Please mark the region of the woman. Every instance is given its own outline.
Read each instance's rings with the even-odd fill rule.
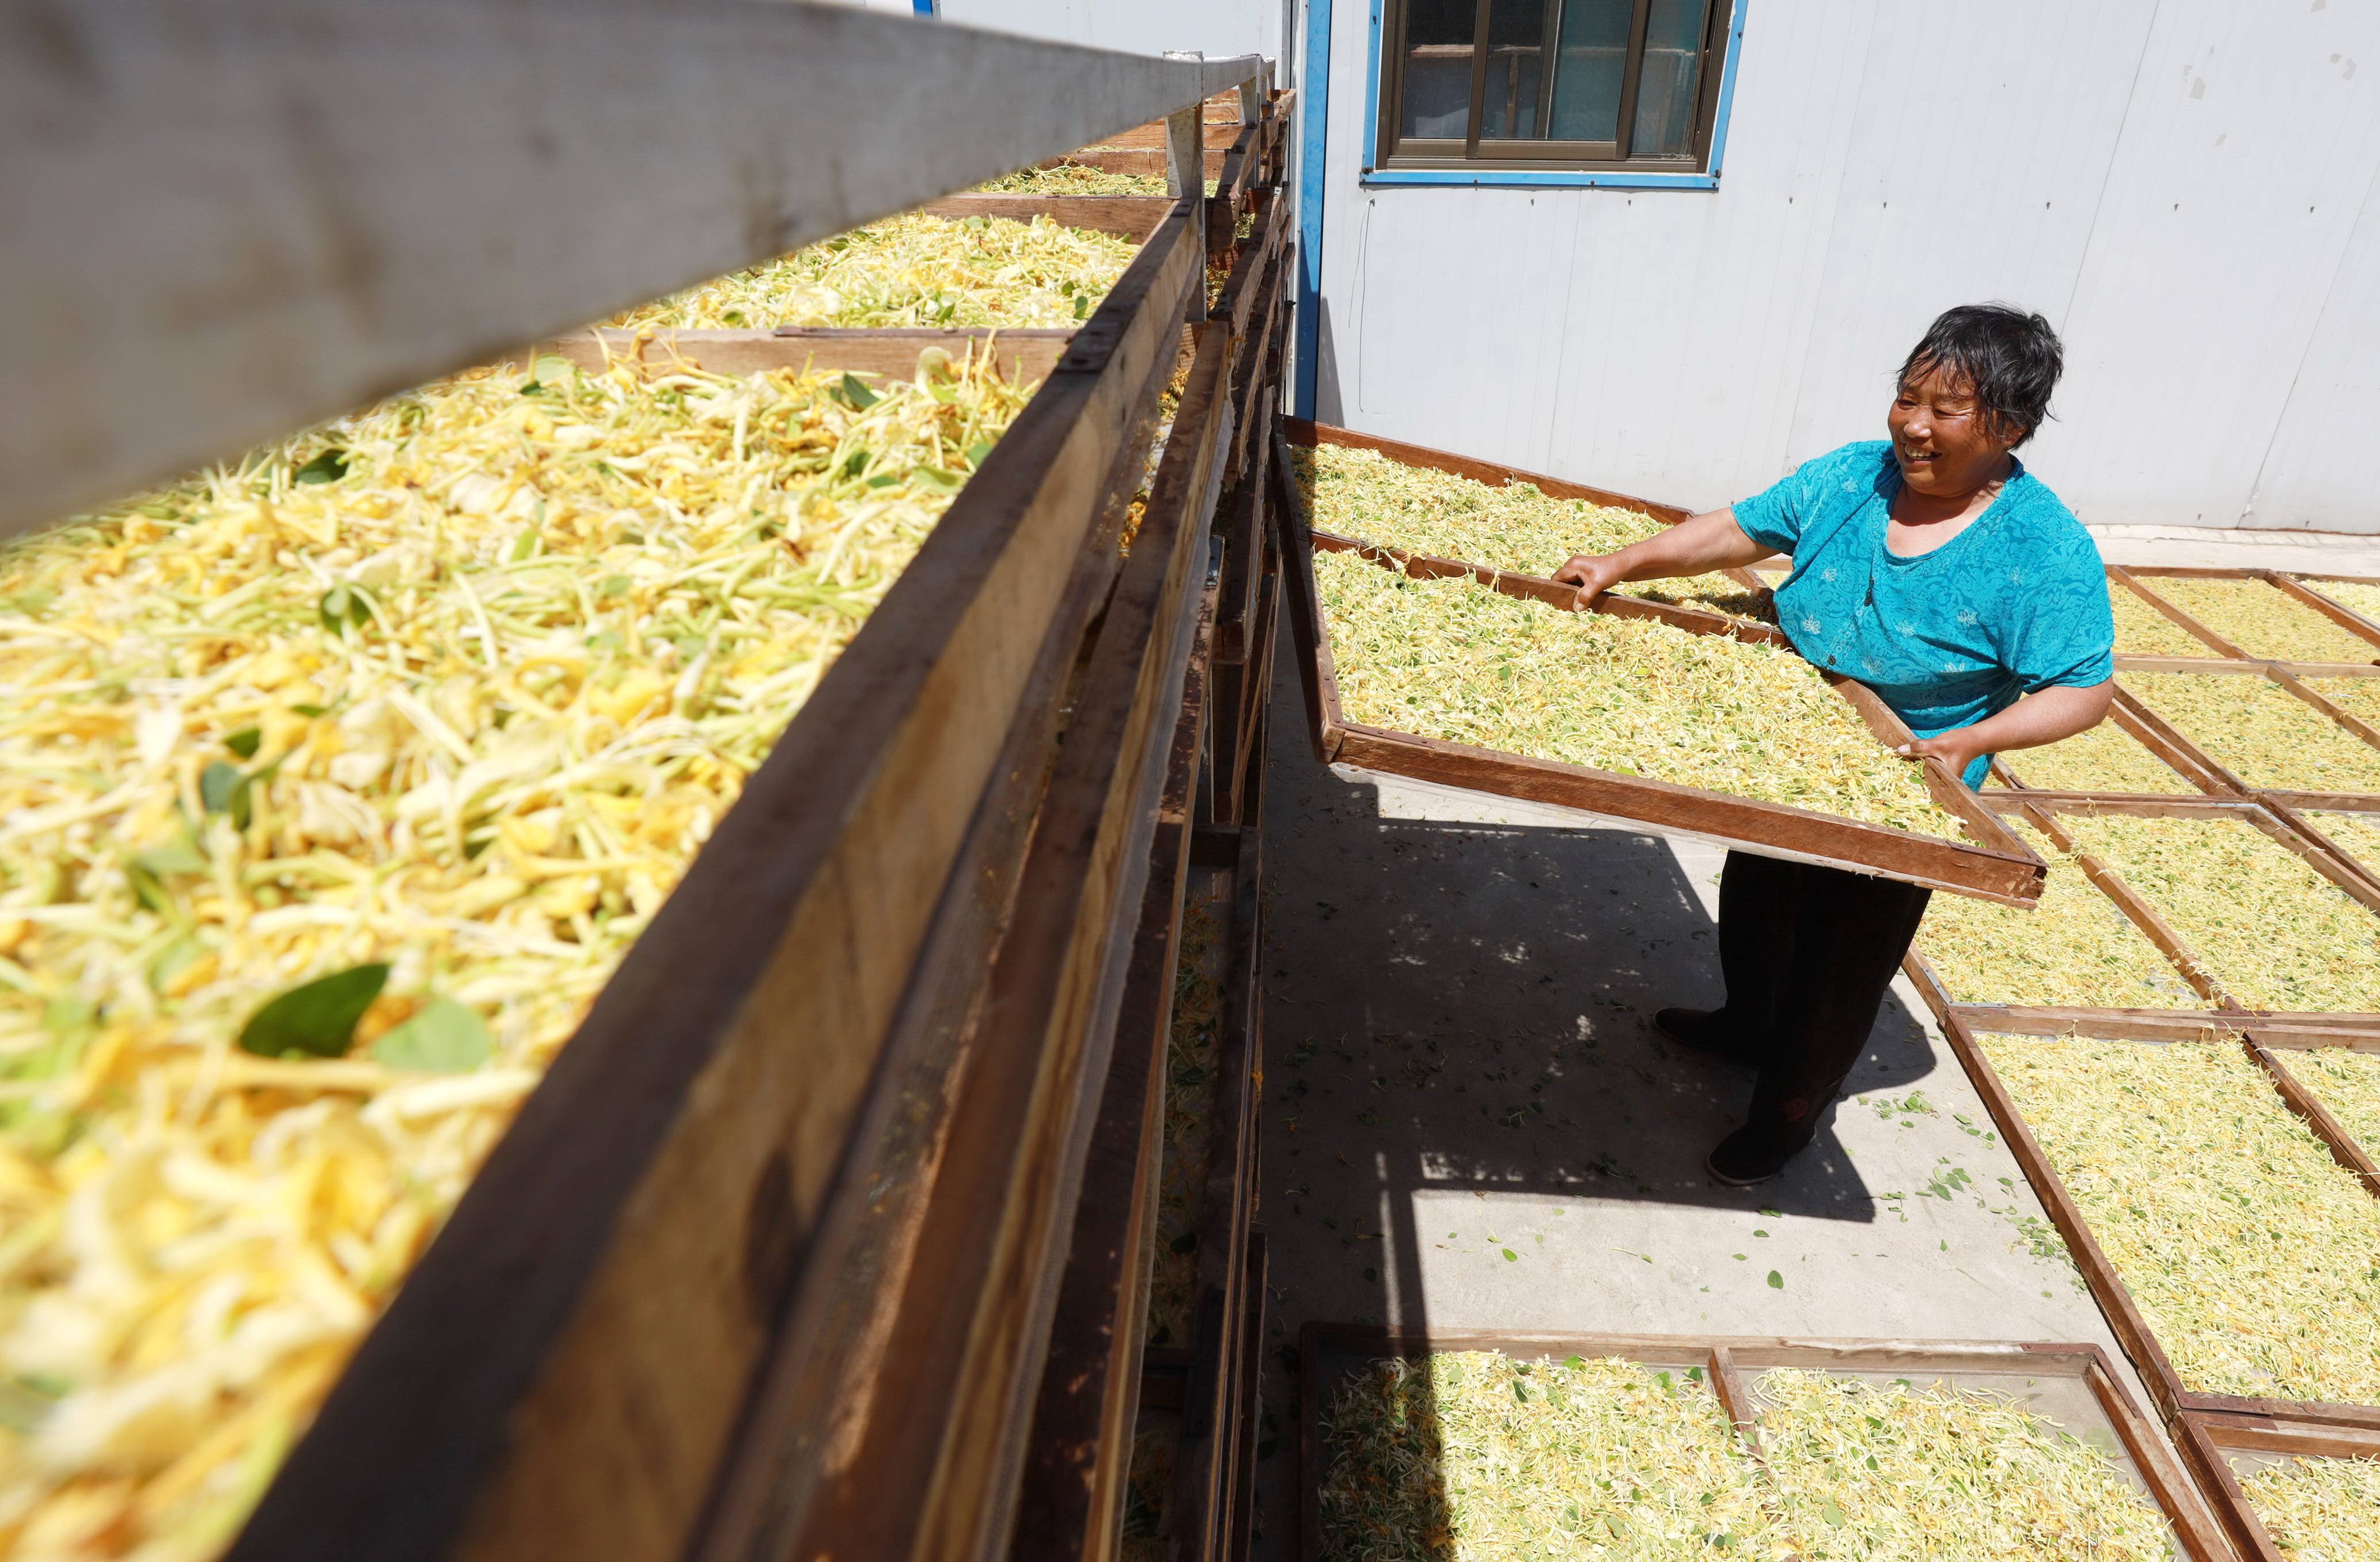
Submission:
[[[1903,757],[1938,756],[1972,787],[1983,783],[1994,752],[2052,744],[2097,724],[2112,703],[2113,627],[2103,568],[2092,539],[2066,507],[2012,454],[2040,426],[2063,363],[2060,344],[2044,318],[1991,304],[1946,311],[1903,362],[1885,442],[1858,442],[1808,462],[1767,491],[1609,555],[1573,555],[1555,578],[1577,585],[1582,604],[1620,582],[1686,576],[1789,552],[1794,568],[1776,593],[1780,626],[1804,658],[1868,684],[1917,735]],[[1730,851],[1721,878],[1719,942],[1727,1002],[1717,1011],[1663,1009],[1654,1023],[1674,1040],[1759,1070],[1748,1121],[1710,1153],[1708,1171],[1722,1183],[1749,1186],[1775,1175],[1812,1140],[1864,1047],[1890,979],[1915,933],[1931,891],[1904,882]]]

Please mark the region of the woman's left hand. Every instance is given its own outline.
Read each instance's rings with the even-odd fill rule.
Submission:
[[[1984,749],[1971,739],[1971,729],[1959,729],[1897,746],[1893,751],[1897,756],[1914,762],[1930,756],[1941,758],[1955,777],[1962,775],[1965,769]]]

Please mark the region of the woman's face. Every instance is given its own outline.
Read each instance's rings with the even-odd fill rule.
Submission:
[[[2016,442],[1997,429],[1964,381],[1937,364],[1900,382],[1887,420],[1901,478],[1909,490],[1931,497],[1949,498],[1972,492],[1998,475],[1999,463]]]

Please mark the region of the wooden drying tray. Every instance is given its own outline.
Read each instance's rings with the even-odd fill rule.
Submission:
[[[832,328],[783,326],[772,328],[593,328],[537,344],[510,357],[516,364],[555,356],[592,372],[624,359],[650,368],[680,366],[718,374],[747,374],[780,369],[831,372],[841,370],[905,379],[913,376],[922,352],[937,347],[955,358],[986,347],[996,353],[999,371],[1015,383],[1038,383],[1062,360],[1080,328]],[[1025,221],[1043,215],[1063,225],[1112,234],[1146,248],[1178,205],[1170,198],[969,194],[944,198],[917,209],[926,214],[955,219],[979,216]]]
[[[2261,1465],[2298,1459],[2380,1459],[2380,1433],[2305,1425],[2266,1415],[2185,1412],[2175,1424],[2178,1444],[2242,1556],[2252,1562],[2289,1562],[2300,1553],[2280,1551],[2247,1497],[2239,1474],[2239,1464]]]
[[[1944,1381],[2016,1399],[2079,1437],[2101,1432],[2119,1452],[2119,1464],[2166,1516],[2186,1557],[2195,1562],[2222,1562],[2231,1555],[2215,1520],[2098,1347],[2087,1343],[1963,1342],[1741,1337],[1408,1332],[1366,1326],[1308,1322],[1300,1338],[1301,1558],[1321,1562],[1323,1543],[1319,1498],[1328,1456],[1321,1422],[1334,1389],[1348,1371],[1368,1361],[1392,1357],[1415,1359],[1449,1351],[1492,1351],[1523,1360],[1618,1357],[1661,1369],[1700,1368],[1756,1459],[1760,1458],[1759,1409],[1749,1377],[1766,1369],[1785,1368],[1871,1378]]]
[[[2154,589],[2154,581],[2160,578],[2260,581],[2372,644],[2371,663],[2380,663],[2380,624],[2324,595],[2301,574],[2266,569],[2109,565],[2107,570],[2109,578],[2132,591],[2170,621],[2204,642],[2220,659],[2254,661],[2260,660]]]
[[[1913,951],[1904,966],[1932,1006],[1947,1038],[2061,1236],[2114,1333],[2168,1419],[2196,1411],[2269,1416],[2324,1426],[2380,1430],[2380,1406],[2246,1397],[2191,1390],[2184,1384],[1977,1041],[1979,1033],[2087,1037],[2178,1045],[2228,1044],[2235,1037],[2283,1101],[2341,1165],[2380,1197],[2380,1168],[2337,1120],[2279,1062],[2274,1052],[2334,1047],[2380,1052],[2380,1016],[2262,1016],[2244,1012],[2159,1014],[2143,1011],[2022,1010],[1953,1004]]]
[[[766,1554],[887,1556],[994,1533],[1010,1511],[1042,1341],[1117,1012],[1205,572],[1207,524],[1229,433],[1225,333],[1205,325],[1134,551],[1119,559],[1114,530],[1147,469],[1148,437],[1203,279],[1203,249],[1185,204],[1160,225],[795,718],[519,1114],[341,1378],[229,1555],[238,1562],[310,1556],[338,1533],[358,1562],[600,1556],[645,1562]]]
[[[2300,858],[2343,892],[2380,916],[2380,885],[2366,869],[2269,797],[2240,795],[2180,796],[1993,789],[1982,794],[1985,807],[2020,818],[2046,835],[2062,851],[2074,855],[2082,871],[2164,954],[2196,993],[2228,1012],[2247,1015],[2267,1012],[2242,1006],[2223,989],[2197,951],[2113,866],[2085,851],[2059,821],[2061,816],[2102,816],[2204,819],[2236,818],[2252,825]]]
[[[1804,809],[1383,729],[1347,720],[1341,704],[1311,559],[1316,551],[1354,551],[1418,578],[1470,578],[1507,596],[1575,611],[1575,589],[1548,580],[1373,545],[1310,530],[1294,481],[1283,485],[1283,563],[1317,758],[1481,792],[1572,807],[1767,855],[1904,880],[2022,907],[2037,902],[2046,866],[1935,757],[1921,761],[1935,803],[1962,820],[1974,844],[1936,839]],[[1791,648],[1781,632],[1767,624],[1606,593],[1588,610],[1743,641]],[[1910,732],[1871,690],[1854,681],[1819,670],[1886,746],[1912,742]],[[1402,460],[1402,448],[1369,439],[1340,441],[1312,429],[1322,442],[1359,443]],[[1440,454],[1436,468],[1473,476],[1484,464]],[[1600,502],[1642,506],[1625,495],[1603,494]]]

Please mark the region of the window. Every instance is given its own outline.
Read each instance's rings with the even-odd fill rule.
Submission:
[[[1730,0],[1384,0],[1378,168],[1559,169],[1698,173],[1706,167],[1731,5]]]

